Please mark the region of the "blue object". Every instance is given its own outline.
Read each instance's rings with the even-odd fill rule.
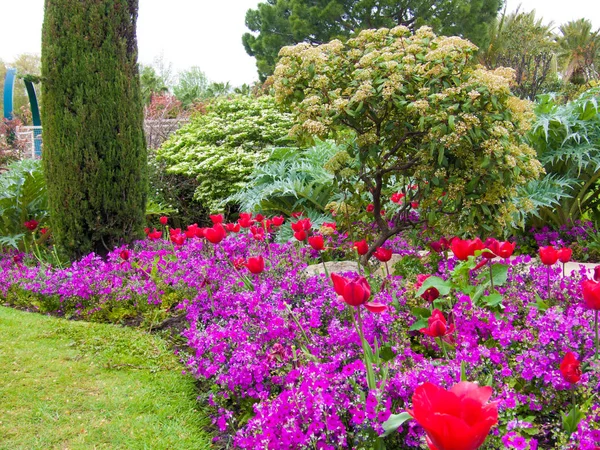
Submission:
[[[10,120],[13,118],[13,99],[14,87],[17,70],[13,68],[9,68],[6,73],[5,79],[3,100],[4,98],[4,118]],[[31,108],[33,127],[41,127],[41,117],[34,84],[29,80],[24,81],[27,92]],[[41,147],[42,143],[41,136],[41,128],[34,128],[33,133],[34,147],[35,155],[39,157],[41,154]]]
[[[16,69],[12,68],[9,68],[6,73],[4,87],[4,118],[8,119],[8,120],[12,119],[13,113],[13,100],[14,82],[16,75]]]

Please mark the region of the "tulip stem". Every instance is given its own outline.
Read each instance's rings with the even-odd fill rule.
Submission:
[[[494,282],[493,277],[492,263],[491,261],[493,260],[489,260],[489,267],[490,277],[491,289],[491,293],[495,292]]]
[[[598,359],[600,352],[599,328],[599,314],[600,312],[597,308],[595,311],[595,339],[596,345],[595,358],[594,358],[597,363]]]
[[[354,249],[356,253],[357,257],[358,269],[359,275],[363,276],[361,263],[360,261],[360,257],[361,259],[359,252],[358,254],[358,250],[355,246]]]
[[[388,278],[390,277],[390,273],[388,263],[386,260],[385,265]]]
[[[326,278],[330,280],[330,275],[326,266],[323,256],[323,254],[321,254],[321,260],[324,270],[324,271]]]
[[[440,337],[440,345],[442,349],[444,356],[446,360],[450,360],[449,359],[446,347],[444,341],[442,337]]]
[[[289,304],[284,302],[284,304],[293,321],[294,321],[303,337],[307,344],[307,346],[310,345],[310,341],[307,336],[304,329],[300,323],[299,322],[292,310],[290,305]]]
[[[565,275],[565,269],[566,263],[562,263],[562,276],[564,279]]]
[[[551,290],[550,287],[550,273],[551,269],[549,265],[547,268],[547,298],[549,301],[550,297]]]

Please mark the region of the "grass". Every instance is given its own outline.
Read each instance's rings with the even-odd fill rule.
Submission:
[[[193,380],[181,374],[182,368],[164,340],[140,331],[115,326],[63,320],[0,307],[0,449],[70,449],[210,449],[211,437],[202,430],[207,422],[198,406]]]

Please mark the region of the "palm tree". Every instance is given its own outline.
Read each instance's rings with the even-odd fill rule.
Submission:
[[[528,12],[521,12],[518,7],[514,12],[507,14],[505,10],[491,27],[489,46],[480,52],[480,61],[489,69],[494,69],[500,66],[511,67],[515,70],[515,85],[512,92],[521,97],[534,99],[549,75],[556,72],[555,65],[555,49],[556,45],[552,22],[544,24],[542,18],[536,18],[535,10]]]
[[[592,79],[598,78],[598,72],[600,52],[600,30],[592,31],[592,25],[590,21],[582,18],[582,19],[571,21],[559,27],[561,34],[556,40],[559,46],[559,56],[563,69],[563,76],[566,81],[570,81],[576,84],[582,84]]]

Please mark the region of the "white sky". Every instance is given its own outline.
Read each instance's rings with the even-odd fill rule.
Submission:
[[[250,8],[255,8],[260,0],[140,0],[138,27],[139,61],[148,65],[157,57],[162,55],[165,62],[172,63],[174,72],[198,65],[211,81],[230,82],[233,86],[254,82],[257,78],[254,59],[247,55],[241,42],[241,35],[247,31],[244,23],[245,13]],[[21,53],[40,53],[41,28],[43,19],[43,0],[0,0],[0,60],[9,61]],[[509,13],[522,3],[522,11],[536,10],[538,17],[543,17],[546,22],[553,21],[555,25],[583,17],[590,19],[596,29],[600,27],[600,0],[507,0]]]

